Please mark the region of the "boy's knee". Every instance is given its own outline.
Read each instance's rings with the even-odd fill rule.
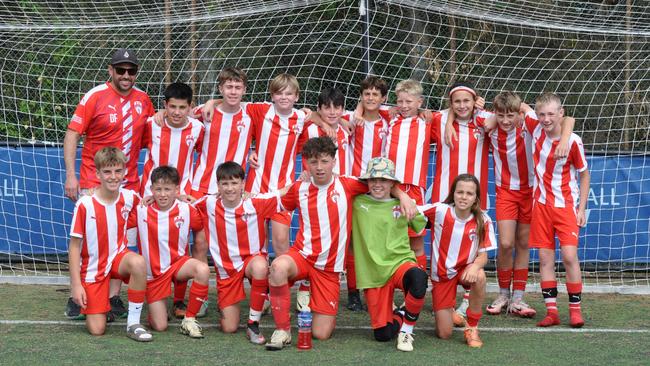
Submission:
[[[405,291],[409,293],[414,297],[419,299],[425,296],[428,285],[428,277],[425,271],[418,267],[415,267],[408,270],[404,276],[403,284]]]
[[[452,329],[436,329],[436,336],[441,339],[446,340],[451,338],[453,331]]]
[[[314,339],[321,340],[325,340],[330,338],[332,333],[333,329],[313,329],[312,331],[312,335]]]

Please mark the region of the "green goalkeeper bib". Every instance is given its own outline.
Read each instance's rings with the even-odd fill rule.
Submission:
[[[408,234],[408,227],[419,233],[425,228],[426,220],[422,215],[418,215],[410,222],[401,214],[399,199],[377,200],[366,194],[358,196],[354,199],[353,208],[352,231],[352,243],[354,252],[357,284],[358,289],[382,287],[392,276],[401,264],[409,261],[416,262],[415,253],[411,250]]]

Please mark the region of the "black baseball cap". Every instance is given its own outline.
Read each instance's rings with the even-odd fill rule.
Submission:
[[[139,67],[139,62],[134,51],[129,49],[121,48],[116,50],[111,58],[110,65],[114,65],[122,63],[129,63]]]

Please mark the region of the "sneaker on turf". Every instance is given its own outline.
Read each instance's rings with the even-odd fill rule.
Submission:
[[[255,321],[256,322],[249,323],[247,324],[246,335],[248,339],[249,339],[251,343],[259,345],[265,344],[266,341],[259,328],[259,322]]]
[[[537,324],[538,327],[548,327],[561,324],[560,323],[559,314],[557,313],[547,313],[547,315],[540,321]]]
[[[584,324],[584,320],[581,313],[581,310],[577,309],[575,310],[571,309],[570,312],[570,321],[569,323],[571,327],[576,328],[581,328]]]
[[[509,300],[508,296],[507,296],[503,294],[499,294],[497,298],[489,305],[487,306],[486,311],[489,314],[493,315],[497,315],[507,308],[510,300]]]
[[[202,304],[199,310],[196,314],[197,319],[198,318],[202,318],[206,316],[208,311],[209,305],[209,301],[206,299]]]
[[[68,319],[73,320],[85,320],[86,316],[83,314],[81,314],[81,307],[73,301],[72,297],[69,297],[66,306],[64,313],[64,314]]]
[[[125,318],[128,316],[128,312],[124,304],[119,295],[115,295],[109,299],[111,309],[110,311],[115,317],[116,318]]]
[[[511,301],[508,307],[508,312],[525,318],[533,318],[536,314],[536,310],[522,300],[517,300],[515,301]]]
[[[475,348],[479,348],[482,347],[483,343],[479,336],[479,332],[477,327],[467,327],[464,331],[464,336],[465,340],[469,347]]]
[[[454,326],[457,327],[464,327],[466,324],[466,320],[464,316],[460,313],[457,311],[453,311],[452,314],[452,321]]]
[[[291,335],[289,331],[276,329],[273,333],[269,342],[266,343],[265,348],[268,350],[280,350],[286,345],[291,344]]]
[[[180,331],[183,334],[187,335],[192,338],[203,338],[202,328],[197,322],[196,318],[190,317],[186,317],[182,319]]]
[[[110,311],[106,313],[106,321],[107,323],[111,323],[115,321],[116,319],[116,315],[111,312]]]
[[[309,306],[310,300],[310,292],[308,291],[297,291],[296,304],[296,310],[299,312],[311,312],[311,310]]]
[[[413,347],[414,339],[412,334],[400,331],[397,338],[397,348],[398,350],[408,352],[413,351]]]
[[[149,342],[153,340],[152,334],[145,328],[140,324],[133,324],[127,328],[127,337],[139,342]]]
[[[179,319],[183,319],[185,317],[186,309],[186,305],[183,300],[179,300],[179,301],[174,302],[172,308],[172,312],[175,318]]]
[[[364,310],[364,306],[363,305],[360,297],[360,293],[357,291],[353,291],[355,292],[349,292],[348,295],[348,300],[347,309],[355,312]]]

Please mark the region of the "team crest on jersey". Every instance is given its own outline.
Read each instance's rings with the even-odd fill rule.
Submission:
[[[473,242],[475,241],[477,237],[476,232],[476,228],[473,228],[469,230],[468,236],[471,242]]]
[[[330,198],[334,203],[338,203],[338,200],[340,196],[339,192],[335,190],[333,190],[330,194]]]
[[[178,228],[179,228],[184,224],[185,220],[182,216],[179,215],[174,218],[174,225]]]
[[[473,131],[473,135],[476,140],[478,140],[482,138],[483,133],[481,129],[477,128],[476,127]]]
[[[121,215],[125,221],[126,219],[127,221],[130,211],[130,207],[124,206],[121,210]]]
[[[387,137],[388,132],[387,128],[382,127],[378,132],[378,135],[381,140],[385,139],[386,135]]]
[[[240,120],[236,123],[236,127],[237,131],[241,133],[246,127],[246,124],[244,120],[242,120],[244,119]]]
[[[250,217],[250,214],[249,213],[245,213],[241,215],[241,220],[245,222],[249,222],[248,221]]]
[[[392,212],[393,216],[395,219],[399,219],[401,216],[401,209],[399,205],[395,205],[394,207],[393,205]]]
[[[187,135],[185,139],[185,142],[188,147],[193,146],[195,140],[194,136],[190,134],[191,135]]]
[[[135,101],[134,103],[134,107],[136,111],[138,114],[142,114],[142,109],[143,109],[141,101]]]
[[[293,125],[292,130],[294,134],[299,135],[302,133],[302,129],[300,125],[297,123]]]
[[[346,140],[342,140],[344,141],[341,141],[341,148],[345,151],[347,151],[348,147],[348,142]]]

